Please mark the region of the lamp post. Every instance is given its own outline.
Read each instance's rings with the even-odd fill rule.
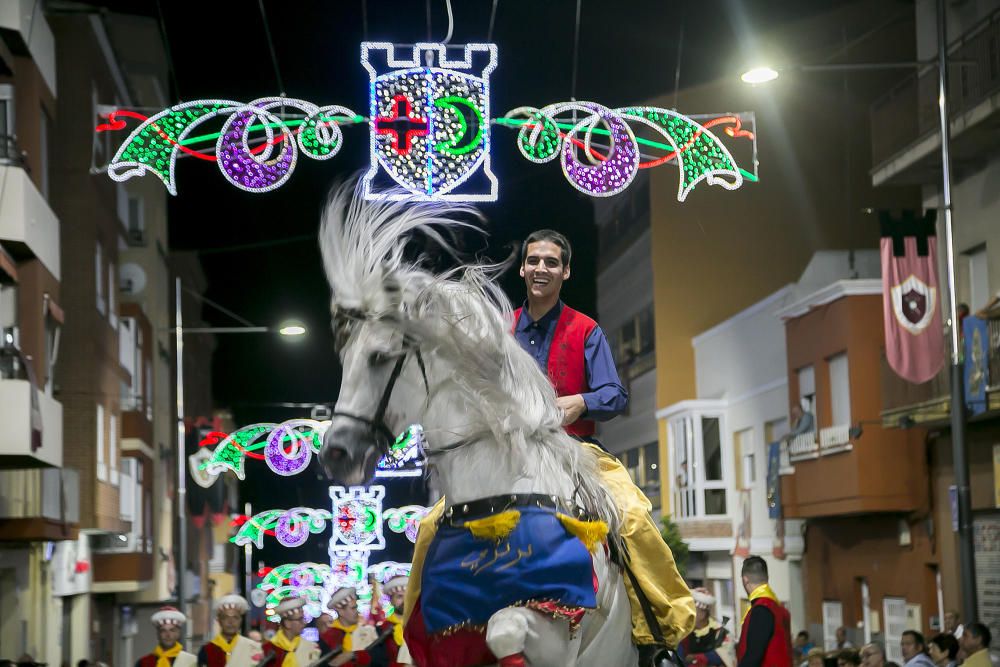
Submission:
[[[963,398],[963,368],[958,327],[951,189],[950,129],[948,105],[948,91],[947,14],[945,0],[936,0],[937,12],[937,66],[939,78],[938,93],[938,109],[941,143],[940,149],[942,166],[941,203],[944,218],[945,250],[950,326],[950,411],[953,463],[957,496],[959,547],[959,576],[961,582],[963,619],[977,618],[977,595],[975,579],[974,542],[969,481],[968,456],[965,435],[965,404]],[[783,68],[807,72],[838,71],[866,71],[927,66],[934,62],[904,61],[905,62],[794,66]],[[750,84],[762,84],[777,79],[781,73],[779,69],[761,66],[748,70],[741,75],[741,80]],[[954,64],[970,64],[956,60]]]
[[[184,328],[182,317],[182,280],[178,277],[175,282],[175,325],[173,329],[175,337],[177,436],[177,496],[176,518],[178,522],[178,573],[177,580],[178,608],[187,618],[184,634],[185,645],[189,642],[191,621],[188,615],[187,588],[186,583],[187,529],[186,502],[186,470],[187,460],[185,444],[186,432],[184,421],[183,360],[183,334],[222,334],[245,333],[266,333],[275,332],[286,338],[302,336],[306,333],[305,327],[297,321],[286,322],[276,328],[252,326],[232,327],[202,327]]]

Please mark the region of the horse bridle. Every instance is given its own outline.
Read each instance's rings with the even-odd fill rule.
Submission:
[[[385,421],[385,414],[397,381],[400,376],[406,361],[412,354],[416,359],[425,385],[425,389],[429,394],[429,385],[424,361],[419,347],[411,342],[404,343],[403,352],[397,357],[386,385],[377,404],[376,411],[370,418],[346,412],[334,410],[330,417],[342,417],[363,424],[371,435],[381,453],[386,454],[396,437]],[[334,315],[357,321],[372,319],[359,310],[351,309],[341,309]]]

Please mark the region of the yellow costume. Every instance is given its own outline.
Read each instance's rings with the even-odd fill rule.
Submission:
[[[652,508],[648,499],[633,483],[627,471],[617,458],[589,442],[579,443],[597,457],[599,474],[603,485],[608,489],[622,513],[621,535],[630,556],[629,565],[651,606],[667,646],[673,649],[693,629],[695,621],[695,606],[690,591],[677,570],[672,553],[662,538],[650,514]],[[443,497],[420,523],[406,597],[404,621],[408,619],[410,610],[414,609],[420,593],[423,562],[445,508],[446,501]],[[633,642],[637,645],[655,645],[654,634],[648,625],[631,581],[625,576],[625,584],[632,612]]]

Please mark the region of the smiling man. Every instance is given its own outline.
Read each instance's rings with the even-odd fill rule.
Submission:
[[[595,452],[602,481],[623,513],[621,536],[630,555],[626,575],[626,589],[631,605],[634,643],[639,647],[641,665],[657,662],[654,658],[663,648],[676,648],[680,640],[692,630],[695,618],[695,606],[691,594],[676,568],[673,557],[650,514],[652,506],[618,459],[604,450],[594,437],[597,421],[609,420],[624,411],[628,403],[628,396],[620,381],[610,347],[603,331],[593,319],[565,305],[560,298],[563,283],[571,277],[572,247],[565,236],[552,230],[544,229],[532,233],[523,241],[519,274],[524,279],[527,293],[524,305],[515,311],[513,333],[521,347],[531,355],[548,377],[556,393],[558,406],[562,411],[565,430]]]
[[[527,292],[525,305],[516,311],[514,333],[519,343],[546,371],[557,394],[557,403],[564,413],[563,424],[569,434],[590,439],[595,433],[595,421],[607,420],[621,413],[627,406],[628,396],[619,379],[610,347],[602,330],[593,319],[565,305],[560,298],[562,285],[571,275],[571,246],[565,236],[552,230],[539,230],[528,236],[522,246],[520,275],[525,281]]]

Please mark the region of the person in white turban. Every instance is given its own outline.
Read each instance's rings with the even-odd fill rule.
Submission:
[[[198,652],[198,667],[253,667],[263,657],[261,644],[240,634],[244,616],[249,610],[249,604],[242,596],[231,594],[219,599],[215,604],[216,618],[219,625],[219,633]]]
[[[145,655],[136,662],[136,667],[195,667],[197,663],[196,656],[183,650],[180,640],[187,621],[186,616],[177,609],[170,606],[164,606],[151,616],[151,622],[156,628],[158,644],[152,653]]]

